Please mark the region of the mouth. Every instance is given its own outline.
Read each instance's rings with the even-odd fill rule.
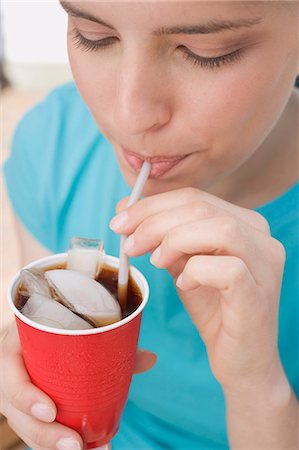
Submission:
[[[144,161],[147,161],[151,163],[151,167],[150,178],[157,178],[162,176],[168,172],[189,156],[189,154],[173,156],[160,156],[150,157],[144,156],[129,150],[122,148],[122,152],[127,163],[134,171],[138,173],[143,165]]]

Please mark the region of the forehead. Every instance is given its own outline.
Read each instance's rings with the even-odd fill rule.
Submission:
[[[138,0],[130,1],[116,1],[110,0],[106,1],[74,0],[69,0],[68,4],[80,9],[93,13],[108,13],[116,17],[121,13],[125,13],[144,16],[144,14],[149,14],[148,19],[179,19],[192,18],[195,12],[196,16],[221,18],[224,17],[239,17],[242,15],[248,15],[265,14],[269,11],[273,11],[281,4],[290,2],[280,1],[263,1],[259,0],[251,1],[240,1],[236,0],[230,1],[222,0],[218,1],[210,0],[182,1],[160,0],[155,1],[151,0],[145,1]]]
[[[280,29],[280,33],[286,32],[290,24],[297,20],[297,2],[279,1],[258,1],[217,1],[209,0],[185,1],[151,0],[145,1],[135,0],[130,2],[126,1],[120,1],[60,0],[67,12],[72,16],[88,19],[93,23],[97,22],[110,28],[120,33],[125,33],[132,36],[137,32],[140,36],[145,34],[158,35],[185,33],[186,29],[188,34],[209,34],[222,33],[236,35],[228,31],[237,30],[246,31],[249,27],[257,31]]]

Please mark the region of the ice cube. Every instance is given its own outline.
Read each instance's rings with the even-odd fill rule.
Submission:
[[[67,308],[58,302],[52,299],[37,293],[33,293],[27,301],[21,312],[28,318],[38,323],[55,328],[62,329],[77,330],[94,328],[86,321],[75,314]]]
[[[20,277],[20,283],[21,289],[20,293],[25,295],[30,296],[35,293],[51,298],[51,294],[48,282],[45,277],[44,271],[36,268],[26,269],[21,270]]]
[[[103,245],[103,241],[94,239],[89,239],[77,237],[72,237],[70,245],[70,249],[68,250],[67,263],[67,269],[78,271],[89,276],[89,277],[94,278],[99,274],[102,268],[103,263],[105,255]]]
[[[92,323],[96,326],[104,326],[115,322],[121,319],[121,309],[119,304],[111,294],[100,283],[79,272],[63,269],[50,270],[44,273],[50,285],[57,293],[62,303],[73,311],[88,319]]]

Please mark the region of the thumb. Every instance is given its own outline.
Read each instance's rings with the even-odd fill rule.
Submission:
[[[4,410],[11,406],[27,415],[31,415],[40,420],[48,423],[53,422],[56,416],[56,407],[52,399],[39,389],[33,385],[25,367],[21,351],[20,343],[15,322],[8,329],[1,343],[0,355],[0,367],[6,367],[10,370],[0,370],[0,391],[1,399],[3,404],[1,408],[5,416]]]
[[[147,350],[139,349],[137,351],[135,364],[134,373],[136,374],[144,372],[150,370],[155,364],[157,360],[157,355],[154,353]]]

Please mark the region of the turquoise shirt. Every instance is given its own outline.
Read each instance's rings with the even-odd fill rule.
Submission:
[[[8,191],[15,213],[32,235],[46,247],[54,252],[65,251],[73,235],[103,239],[107,253],[118,256],[119,238],[109,228],[109,221],[114,215],[116,203],[130,191],[120,172],[112,147],[100,133],[93,119],[73,84],[68,84],[53,91],[46,99],[31,110],[19,124],[14,137],[11,156],[4,166]],[[113,442],[113,450],[174,449],[215,450],[228,448],[225,418],[225,406],[223,394],[220,386],[211,373],[205,347],[198,333],[177,294],[171,278],[165,270],[158,270],[149,263],[149,255],[131,259],[132,263],[144,273],[149,281],[151,293],[149,303],[144,312],[139,345],[158,354],[158,362],[150,372],[134,376],[120,430]],[[282,361],[289,380],[295,391],[299,396],[298,345],[298,202],[299,189],[298,183],[284,194],[258,209],[269,221],[273,235],[285,245],[287,256],[281,298],[279,332],[279,345]]]

